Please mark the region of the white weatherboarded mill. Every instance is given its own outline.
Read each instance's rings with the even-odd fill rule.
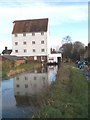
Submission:
[[[28,57],[31,61],[32,60],[47,61],[47,57],[49,53],[48,42],[49,31],[48,22],[48,18],[42,18],[44,19],[39,19],[23,20],[18,20],[13,22],[14,26],[13,24],[12,39],[12,47],[13,53],[11,54],[18,56]]]

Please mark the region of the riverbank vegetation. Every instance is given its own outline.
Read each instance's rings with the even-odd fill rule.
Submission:
[[[85,76],[80,69],[76,68],[74,65],[65,63],[62,63],[60,67],[58,72],[56,84],[52,85],[50,92],[51,91],[45,102],[47,104],[42,105],[42,107],[40,111],[37,116],[39,118],[88,118],[88,83]]]
[[[5,60],[6,61],[2,61],[2,79],[5,79],[11,76],[13,76],[22,72],[32,70],[32,69],[41,67],[41,63],[36,61],[37,62],[27,63],[21,64],[17,66],[15,63],[15,61]]]
[[[0,62],[0,79],[2,76],[2,62]]]

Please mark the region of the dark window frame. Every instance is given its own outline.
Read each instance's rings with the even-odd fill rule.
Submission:
[[[15,53],[18,53],[18,50],[15,50]]]
[[[18,85],[17,83],[16,87],[20,87],[19,83]]]
[[[28,84],[25,84],[25,88],[28,88]]]
[[[25,42],[24,40],[23,45],[26,45],[26,41]]]
[[[44,40],[43,41],[42,39],[41,44],[44,44]]]
[[[15,42],[15,45],[18,45],[18,42]]]
[[[45,49],[41,49],[41,52],[45,52]]]
[[[32,44],[35,44],[35,41],[32,41]]]
[[[27,49],[24,49],[24,53],[28,52],[27,51]]]
[[[25,76],[25,80],[28,80],[28,77]]]
[[[33,52],[36,52],[35,48],[34,50],[33,48]]]
[[[36,78],[38,77],[34,76],[34,80],[38,79]]]
[[[16,80],[19,80],[19,77],[16,77]]]

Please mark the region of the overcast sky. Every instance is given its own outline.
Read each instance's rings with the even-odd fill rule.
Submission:
[[[1,30],[0,35],[0,53],[4,48],[6,45],[10,50],[12,47],[12,37],[13,21],[18,20],[32,19],[43,18],[49,18],[50,36],[50,46],[54,47],[59,46],[61,46],[63,37],[67,36],[67,35],[71,36],[72,40],[72,42],[76,41],[80,41],[86,45],[87,45],[88,41],[88,0],[75,0],[75,2],[70,0],[6,0],[0,0],[0,26]]]

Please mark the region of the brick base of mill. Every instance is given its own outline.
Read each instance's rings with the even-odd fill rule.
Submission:
[[[43,61],[47,61],[47,56],[29,56],[29,60],[34,61],[32,60]]]
[[[47,56],[30,56],[26,57],[28,56],[23,56],[24,61],[25,59],[29,61],[27,62],[35,61],[39,61],[39,62],[43,61],[47,62]]]

